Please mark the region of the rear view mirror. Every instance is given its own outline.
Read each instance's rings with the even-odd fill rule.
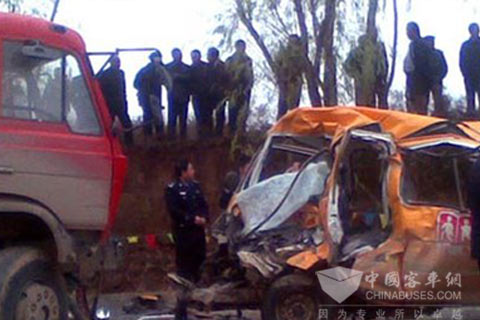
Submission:
[[[61,58],[62,54],[59,50],[52,49],[44,46],[38,43],[34,43],[36,44],[32,44],[24,45],[22,48],[22,54],[26,56],[31,57],[50,60],[53,60]]]

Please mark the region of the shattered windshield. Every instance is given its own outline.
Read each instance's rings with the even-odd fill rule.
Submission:
[[[328,143],[327,139],[319,137],[311,137],[277,136],[272,139],[269,150],[262,161],[262,165],[259,182],[263,181],[272,177],[280,174],[298,172],[303,164],[312,156],[321,150],[327,147]]]
[[[324,189],[325,180],[330,171],[329,154],[326,150],[327,141],[320,138],[303,140],[292,137],[275,137],[261,162],[259,182],[238,194],[237,203],[241,210],[244,227],[243,233],[247,234],[254,231],[264,231],[276,228],[297,214],[302,215],[302,208],[309,204],[318,205],[319,197]]]
[[[415,151],[408,151],[403,154],[404,162],[404,168],[401,192],[404,200],[411,204],[420,204],[442,206],[460,209],[464,209],[466,205],[466,183],[470,169],[473,163],[472,156],[472,152],[463,148],[452,146],[438,146]]]

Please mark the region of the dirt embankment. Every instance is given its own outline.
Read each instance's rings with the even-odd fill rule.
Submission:
[[[124,193],[122,197],[121,206],[114,228],[114,237],[126,239],[127,236],[138,236],[138,243],[126,243],[123,254],[123,264],[116,269],[108,271],[105,276],[102,292],[122,292],[169,291],[172,285],[165,275],[175,269],[174,246],[166,235],[170,232],[170,218],[166,208],[164,197],[165,188],[173,179],[174,166],[179,159],[185,158],[191,161],[195,166],[198,180],[201,184],[209,205],[212,221],[218,216],[219,212],[218,202],[223,180],[227,172],[233,168],[234,161],[230,155],[230,142],[225,139],[215,139],[217,140],[168,143],[159,143],[148,147],[140,143],[136,147],[125,150],[129,160],[129,168]],[[146,234],[155,234],[158,246],[156,249],[149,248],[146,242]]]
[[[159,144],[148,147],[142,145],[126,150],[129,161],[129,169],[124,194],[122,198],[120,211],[114,229],[114,234],[122,236],[152,234],[166,235],[170,230],[170,219],[165,204],[164,197],[165,187],[172,181],[175,163],[180,159],[185,158],[191,161],[195,165],[197,179],[201,184],[210,207],[210,213],[213,220],[219,213],[218,200],[224,178],[227,172],[233,169],[233,160],[230,154],[230,142],[225,139],[215,139],[207,141],[194,141]]]

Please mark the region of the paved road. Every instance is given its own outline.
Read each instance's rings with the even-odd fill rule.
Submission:
[[[99,306],[107,307],[111,312],[111,320],[138,320],[141,315],[133,315],[125,314],[122,310],[123,306],[136,296],[134,293],[125,293],[123,294],[119,294],[103,295],[99,302]],[[419,317],[418,320],[480,320],[480,307],[464,307],[459,310],[445,308],[441,310],[442,314],[442,318],[435,318],[432,314],[428,315],[424,314],[423,317]],[[209,317],[188,317],[192,320],[198,319],[227,320],[238,320],[234,311],[227,311],[229,312],[214,313]],[[169,292],[161,294],[163,298],[163,307],[170,311],[174,304],[174,296],[173,292]],[[242,320],[260,320],[259,312],[253,311],[246,311]],[[169,320],[174,318],[172,317],[157,317],[153,318],[145,318],[145,320],[156,320],[160,319]],[[363,320],[358,317],[356,318],[350,315],[347,319],[350,320]],[[406,317],[400,320],[416,320],[412,317],[408,318]],[[388,320],[399,320],[393,317],[389,317]],[[370,320],[376,320],[374,319],[367,319]]]
[[[110,319],[115,320],[137,320],[142,315],[130,315],[123,312],[122,307],[137,296],[133,293],[123,293],[121,294],[111,294],[102,296],[99,301],[99,307],[104,307],[111,311],[111,315]],[[199,319],[225,320],[223,319],[238,320],[235,313],[232,309],[232,311],[212,313],[209,317],[190,317],[188,318],[194,320]],[[170,313],[166,310],[171,310],[174,304],[174,297],[171,292],[166,294],[160,294],[164,299],[162,304],[166,315]],[[244,312],[242,320],[260,320],[259,312],[253,311]],[[145,318],[145,320],[153,320],[162,319],[169,320],[174,318],[172,317],[165,317],[163,318],[159,317]]]

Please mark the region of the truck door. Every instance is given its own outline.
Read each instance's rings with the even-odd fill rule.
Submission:
[[[75,55],[69,52],[41,45],[18,41],[4,40],[0,45],[1,76],[0,135],[0,194],[13,195],[33,200],[49,208],[69,229],[102,229],[107,222],[112,174],[112,154],[110,141],[106,135],[91,95],[91,90],[85,76],[86,69]]]

